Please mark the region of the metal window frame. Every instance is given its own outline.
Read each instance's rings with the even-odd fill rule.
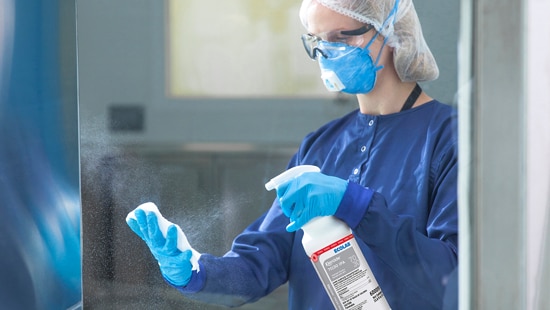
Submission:
[[[524,60],[523,56],[525,31],[524,22],[524,1],[504,0],[461,0],[461,31],[459,47],[459,105],[460,167],[459,184],[460,252],[459,309],[524,309],[526,304],[525,251],[525,170],[524,163],[525,137]]]

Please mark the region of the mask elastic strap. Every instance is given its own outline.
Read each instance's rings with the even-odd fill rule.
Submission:
[[[395,19],[398,7],[400,0],[396,0],[396,1],[388,17],[384,22],[381,28],[383,30],[390,21],[391,18],[391,20],[392,28],[395,21]],[[374,64],[375,66],[375,71],[377,71],[383,68],[383,66],[378,66],[379,59],[380,59],[383,48],[385,47],[388,39],[388,36],[386,36],[378,54]],[[365,48],[368,49],[373,42],[380,33],[380,32],[377,31],[375,36],[373,38],[367,45]]]
[[[385,28],[390,22],[390,18],[391,20],[392,28],[395,23],[396,15],[397,15],[397,11],[400,0],[396,0],[396,1],[386,20],[384,22],[381,27],[381,30]]]
[[[382,51],[386,44],[387,40],[385,37],[382,45],[380,49],[374,64],[375,66],[375,70],[377,71],[383,68],[383,66],[378,66],[379,61],[382,54]]]

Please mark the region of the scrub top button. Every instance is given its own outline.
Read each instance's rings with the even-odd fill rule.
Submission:
[[[357,168],[355,168],[353,172],[354,175],[357,175],[359,173],[359,169]]]
[[[366,150],[366,146],[362,146],[361,148],[361,152],[365,152]]]
[[[368,124],[369,126],[373,126],[374,122],[374,120],[370,120]]]

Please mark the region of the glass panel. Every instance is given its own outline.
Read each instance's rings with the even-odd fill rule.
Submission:
[[[214,69],[205,68],[205,81],[200,92],[171,93],[172,72],[192,73],[176,67],[171,57],[170,39],[178,36],[170,26],[174,19],[170,1],[154,2],[147,0],[99,0],[78,2],[79,67],[83,220],[83,275],[84,303],[87,308],[112,308],[147,309],[154,308],[217,309],[221,307],[195,302],[183,296],[163,280],[156,261],[143,241],[131,231],[125,221],[125,216],[139,204],[150,201],[155,202],[165,217],[181,226],[193,246],[200,252],[221,256],[229,250],[234,238],[253,221],[269,209],[275,197],[274,192],[266,192],[263,183],[284,170],[304,137],[324,124],[357,108],[356,96],[327,93],[319,77],[318,65],[307,58],[300,41],[301,26],[296,2],[267,1],[265,5],[256,5],[249,1],[233,1],[225,10],[217,9],[211,20],[227,11],[226,22],[256,19],[264,41],[278,34],[287,39],[276,53],[290,53],[280,59],[286,65],[296,62],[313,69],[305,78],[287,70],[270,70],[269,66],[278,64],[260,53],[249,54],[267,67],[241,69],[244,74],[263,74],[268,79],[277,79],[278,87],[253,89],[251,94],[246,88],[226,91],[215,70],[237,71],[222,58],[237,49],[235,40],[256,30],[248,28],[238,34],[239,22],[224,27],[204,21],[211,9],[222,4],[199,1],[186,1],[194,10],[182,12],[182,21],[193,27],[182,34],[185,45],[210,53]],[[416,4],[427,41],[440,64],[441,76],[436,82],[422,84],[427,93],[452,106],[456,90],[456,48],[459,3]],[[241,307],[245,309],[279,309],[287,307],[288,286],[284,285],[257,302]],[[273,22],[270,5],[277,7],[296,31],[294,40],[286,38],[295,31],[276,33],[273,27],[262,26],[261,16]],[[194,41],[192,29],[218,34],[215,40],[228,40],[231,44],[217,43],[223,49],[203,47],[201,40]],[[297,80],[296,86],[313,85],[306,95],[299,89],[280,85]],[[193,19],[183,17],[192,12],[200,12],[201,23],[189,24]],[[207,65],[202,61],[197,70]]]
[[[0,142],[0,196],[2,200],[0,223],[0,309],[81,309],[81,265],[79,171],[77,83],[76,78],[76,29],[74,1],[50,1],[47,6],[33,1],[0,0]]]

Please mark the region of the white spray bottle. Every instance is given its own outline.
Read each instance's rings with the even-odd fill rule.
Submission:
[[[391,309],[368,264],[350,228],[343,222],[333,216],[323,216],[312,219],[302,227],[303,233],[302,244],[335,308],[339,310],[351,309],[358,310],[384,310]],[[295,166],[272,179],[265,186],[267,190],[272,190],[305,172],[320,172],[318,167],[309,165]]]

